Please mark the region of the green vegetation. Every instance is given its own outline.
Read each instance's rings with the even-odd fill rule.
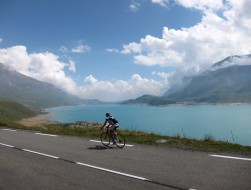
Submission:
[[[24,118],[32,117],[42,112],[32,110],[29,108],[25,106],[15,102],[0,100],[0,126],[11,127],[19,127],[19,124],[15,122]]]
[[[80,137],[95,138],[99,138],[101,133],[99,127],[103,124],[95,122],[80,122],[64,124],[58,123],[46,123],[27,127],[16,122],[21,119],[34,116],[38,113],[28,108],[17,103],[2,101],[0,101],[0,126],[3,127],[28,130],[39,131],[43,133],[76,136]],[[213,136],[209,135],[205,135],[204,139],[200,140],[191,139],[183,138],[179,136],[174,137],[170,137],[159,135],[153,134],[149,134],[142,132],[137,131],[119,130],[125,136],[127,143],[135,143],[140,144],[155,145],[164,147],[181,148],[185,149],[205,151],[220,152],[224,152],[239,153],[244,154],[251,155],[251,146],[243,146],[226,142],[214,140]]]

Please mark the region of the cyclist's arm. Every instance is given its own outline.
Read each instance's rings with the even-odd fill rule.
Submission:
[[[101,131],[107,123],[107,118],[104,123],[101,127]]]

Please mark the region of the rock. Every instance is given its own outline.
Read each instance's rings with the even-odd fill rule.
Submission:
[[[78,121],[74,123],[70,123],[69,126],[69,127],[74,128],[97,128],[101,126],[101,124],[97,122],[88,122],[82,121]]]
[[[164,139],[159,139],[161,140],[157,140],[156,143],[161,144],[166,143],[168,141]]]

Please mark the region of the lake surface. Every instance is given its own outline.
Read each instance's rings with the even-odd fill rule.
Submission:
[[[251,146],[251,105],[187,105],[175,106],[157,107],[133,105],[124,105],[112,104],[110,105],[88,105],[69,107],[64,107],[48,109],[47,111],[55,115],[52,117],[48,117],[47,119],[61,122],[63,123],[79,121],[87,121],[104,122],[106,112],[110,112],[119,122],[122,129],[142,131],[146,132],[171,136],[178,136],[197,139],[204,139],[206,135],[210,135],[215,139]]]

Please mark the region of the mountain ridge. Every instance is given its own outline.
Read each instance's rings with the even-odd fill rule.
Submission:
[[[98,103],[98,100],[88,100],[82,99],[78,97],[65,92],[57,88],[51,84],[40,81],[22,74],[14,70],[12,70],[0,63],[0,99],[15,101],[31,107],[41,109],[39,108],[44,108],[64,106],[87,104],[91,102],[94,103],[94,102]]]
[[[251,70],[251,65],[245,65],[243,66],[232,66],[214,71],[210,72],[206,75],[198,76],[193,77],[192,82],[178,92],[171,94],[165,97],[179,101],[203,102],[214,103],[227,103],[240,102],[238,103],[245,102],[251,102],[251,74],[250,76]]]

